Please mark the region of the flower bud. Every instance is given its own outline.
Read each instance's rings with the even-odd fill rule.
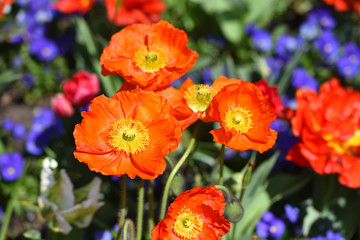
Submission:
[[[61,117],[71,117],[74,113],[74,109],[68,99],[62,93],[58,93],[51,101],[51,106],[54,112]]]

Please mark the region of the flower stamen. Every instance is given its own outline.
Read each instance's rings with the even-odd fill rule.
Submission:
[[[202,112],[206,110],[209,106],[212,99],[215,95],[217,91],[215,91],[208,86],[209,85],[200,84],[197,84],[190,86],[185,93],[184,96],[188,106],[195,112]]]
[[[153,46],[144,46],[137,51],[136,50],[133,60],[135,62],[136,66],[143,70],[145,72],[155,72],[164,67],[167,62],[169,61],[167,53],[161,47]]]
[[[111,125],[108,135],[108,142],[111,147],[117,152],[122,150],[129,154],[135,154],[143,151],[149,143],[150,139],[149,137],[149,133],[146,127],[140,122],[136,120],[128,118],[126,118],[117,121]]]
[[[173,230],[174,232],[179,238],[189,240],[196,238],[202,230],[203,226],[203,221],[199,216],[199,214],[193,212],[189,209],[184,207],[179,213],[176,218],[173,226]]]
[[[226,112],[224,121],[226,125],[229,129],[234,129],[241,134],[245,134],[252,128],[254,124],[251,118],[253,114],[248,110],[241,107],[232,107]]]

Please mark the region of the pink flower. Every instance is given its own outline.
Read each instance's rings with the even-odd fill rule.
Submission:
[[[51,101],[51,106],[54,112],[61,117],[71,117],[74,113],[74,109],[72,106],[71,102],[66,98],[64,94],[60,93],[59,93],[53,97]]]
[[[85,106],[90,103],[90,102],[100,91],[100,86],[99,81],[97,76],[86,71],[83,70],[78,72],[68,81],[64,84],[63,89],[65,95],[68,100],[75,106]]]

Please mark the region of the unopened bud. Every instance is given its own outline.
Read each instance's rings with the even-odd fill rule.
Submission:
[[[225,204],[224,214],[225,218],[229,220],[230,222],[235,223],[239,222],[242,218],[244,214],[244,210],[242,206],[237,200],[234,200]]]

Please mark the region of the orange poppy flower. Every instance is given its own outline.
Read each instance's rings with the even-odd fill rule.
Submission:
[[[238,79],[229,79],[221,75],[219,78],[215,80],[212,86],[201,84],[194,84],[190,78],[187,78],[180,88],[178,90],[170,86],[169,86],[156,92],[167,99],[174,109],[175,111],[174,115],[178,120],[183,129],[187,128],[187,127],[198,119],[199,119],[205,122],[209,122],[214,121],[208,114],[208,108],[213,98],[220,89],[227,85],[234,83]]]
[[[360,93],[350,88],[346,89],[341,87],[337,79],[333,78],[321,86],[319,93],[309,89],[302,90],[298,90],[296,94],[298,105],[295,115],[291,120],[294,135],[300,138],[299,142],[294,145],[288,154],[287,159],[303,167],[312,167],[314,171],[320,174],[328,174],[339,173],[339,183],[351,188],[360,188],[360,122]]]
[[[131,84],[139,85],[141,89],[150,90],[155,90],[168,85],[172,82],[185,74],[196,62],[198,55],[196,51],[190,50],[187,46],[188,39],[185,32],[176,28],[166,21],[161,21],[152,25],[137,24],[126,27],[112,36],[109,46],[105,47],[101,56],[100,61],[103,75],[118,74]]]
[[[238,151],[243,151],[251,149],[258,151],[261,153],[271,148],[275,143],[277,136],[277,132],[269,128],[271,122],[275,121],[276,117],[270,105],[263,95],[263,93],[253,83],[240,80],[235,83],[227,86],[221,89],[214,98],[210,106],[209,114],[214,120],[219,121],[222,128],[214,130],[210,132],[214,137],[214,141],[224,144],[228,147]]]
[[[224,200],[224,195],[214,186],[200,188],[198,185],[197,187],[182,193],[175,200],[169,207],[165,218],[159,222],[157,226],[155,226],[151,233],[153,240],[201,240],[199,239],[215,240],[219,239],[227,233],[230,229],[230,222],[223,217],[225,205]]]
[[[104,0],[107,13],[108,20],[114,24],[118,26],[124,26],[133,24],[137,23],[150,24],[159,21],[161,18],[161,14],[166,8],[166,4],[161,0],[122,0],[120,6],[117,6],[117,0]]]
[[[83,15],[89,11],[93,6],[96,0],[59,0],[53,3],[53,7],[60,12],[67,14],[79,13]]]
[[[164,172],[166,164],[163,158],[168,155],[169,151],[175,151],[178,145],[181,137],[181,131],[175,118],[169,114],[171,107],[165,99],[158,95],[152,92],[145,92],[140,89],[136,89],[132,91],[124,91],[116,93],[112,98],[108,98],[102,95],[93,99],[89,112],[82,112],[83,119],[81,123],[76,125],[74,132],[76,147],[75,156],[79,161],[87,164],[91,170],[107,175],[120,176],[126,174],[131,178],[138,176],[144,179],[153,179]]]

